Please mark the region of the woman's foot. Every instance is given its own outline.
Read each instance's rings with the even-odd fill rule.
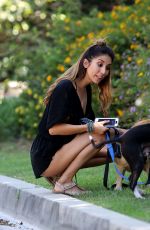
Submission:
[[[87,190],[86,192],[85,190],[78,187],[76,183],[72,182],[67,183],[63,184],[61,184],[57,182],[56,181],[55,186],[53,192],[55,193],[59,193],[72,196],[76,196],[80,195],[87,194]]]

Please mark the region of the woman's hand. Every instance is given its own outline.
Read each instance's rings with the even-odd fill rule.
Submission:
[[[106,120],[108,121],[94,122],[94,129],[93,133],[100,134],[101,135],[105,133],[108,129],[108,128],[104,126],[104,125],[108,123],[110,121]]]
[[[105,141],[105,133],[108,129],[108,128],[104,126],[104,125],[108,123],[110,121],[106,120],[108,121],[95,122],[93,123],[94,127],[94,129],[92,133],[90,135],[92,136],[93,140],[95,143],[95,144],[99,144],[101,142]]]

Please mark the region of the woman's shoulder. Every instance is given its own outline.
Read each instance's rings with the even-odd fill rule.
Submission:
[[[73,86],[72,81],[71,81],[67,79],[62,79],[56,86],[52,94],[52,95],[56,96],[57,95],[61,97],[65,97],[63,96],[67,94],[66,93],[70,94],[71,91],[72,93],[72,88]]]
[[[64,79],[60,81],[57,85],[54,91],[56,92],[60,92],[61,90],[61,94],[64,92],[69,92],[67,93],[72,92],[73,85],[71,80],[65,79]]]
[[[72,87],[72,81],[68,79],[64,79],[62,80],[58,83],[57,87]]]

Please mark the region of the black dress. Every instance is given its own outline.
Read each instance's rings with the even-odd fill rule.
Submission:
[[[84,117],[94,120],[95,116],[91,106],[91,88],[89,84],[86,88],[87,92],[87,103],[86,110],[85,114],[84,114],[80,101],[79,97],[71,81],[65,79],[60,81],[54,90],[46,107],[42,118],[39,124],[38,129],[38,133],[33,142],[31,147],[31,151],[30,151],[32,167],[36,178],[39,178],[49,165],[55,153],[59,149],[65,144],[71,141],[76,135],[50,135],[48,131],[54,124],[59,123],[66,123],[76,125],[80,125],[80,119]]]

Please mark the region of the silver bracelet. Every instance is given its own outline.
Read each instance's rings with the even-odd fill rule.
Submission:
[[[92,133],[94,130],[94,123],[91,119],[91,121],[87,123],[87,127],[88,133]]]

